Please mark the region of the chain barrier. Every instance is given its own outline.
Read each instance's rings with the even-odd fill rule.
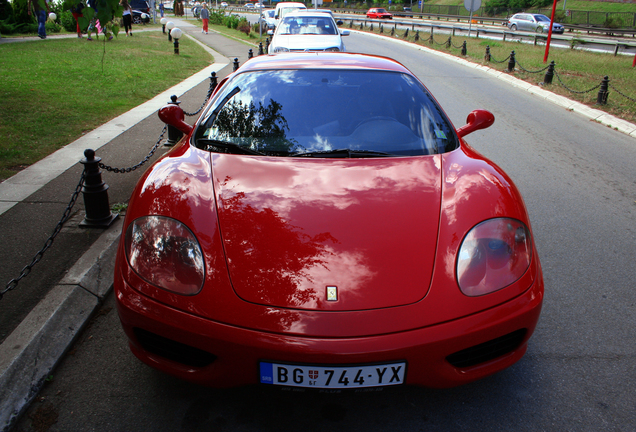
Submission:
[[[71,212],[84,186],[85,174],[83,170],[82,172],[81,178],[61,219],[56,226],[53,232],[44,244],[41,250],[36,253],[31,262],[22,269],[19,276],[13,279],[6,284],[5,289],[0,292],[0,301],[6,293],[16,288],[21,280],[30,274],[32,269],[42,258],[44,254],[51,246],[64,225],[71,218]]]
[[[453,44],[451,39],[449,36],[449,40],[448,40],[451,46],[457,49],[462,49],[463,47],[463,43],[459,45],[455,46],[457,45]]]
[[[608,84],[610,88],[611,88],[615,91],[620,95],[632,102],[636,102],[636,99],[635,99],[624,94],[611,84]]]
[[[540,73],[547,70],[549,67],[550,66],[546,66],[545,68],[535,71],[531,71],[526,69],[520,64],[518,60],[517,59],[516,64],[521,70],[522,70],[527,73]]]
[[[435,41],[433,33],[432,32],[429,38],[430,42],[434,44],[442,46],[443,45],[447,45],[448,41],[448,39],[441,43],[439,43],[436,41]]]
[[[597,89],[602,85],[600,84],[595,86],[587,90],[581,91],[577,91],[569,88],[562,80],[560,76],[555,69],[554,73],[558,80],[561,85],[567,90],[573,93],[579,94],[583,94],[591,92]]]
[[[501,61],[495,60],[491,53],[490,58],[490,60],[495,63],[503,63],[509,60],[510,59],[510,55],[503,60]]]
[[[207,95],[204,101],[200,107],[194,112],[190,113],[184,110],[184,114],[187,116],[194,116],[200,113],[201,111],[205,106],[209,100],[217,84],[215,74],[213,73],[212,77],[214,78],[210,80],[210,83]]]
[[[154,154],[161,143],[166,132],[168,128],[166,124],[163,129],[160,136],[156,143],[152,148],[150,152],[142,161],[135,165],[131,167],[127,168],[114,168],[110,166],[100,163],[97,165],[101,168],[107,171],[117,173],[128,173],[135,170],[140,167],[148,161]]]

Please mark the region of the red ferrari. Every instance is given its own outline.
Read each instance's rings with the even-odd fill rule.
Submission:
[[[393,18],[392,14],[386,11],[386,9],[382,8],[372,8],[368,10],[366,14],[367,18],[374,19],[391,19]]]
[[[221,82],[195,125],[190,127],[178,105],[166,105],[159,114],[162,120],[185,133],[180,142],[144,173],[130,200],[116,262],[115,289],[119,315],[134,354],[147,364],[187,380],[218,388],[254,384],[327,390],[360,389],[399,385],[450,387],[480,379],[510,366],[522,357],[540,316],[544,284],[526,208],[516,187],[503,171],[464,142],[465,135],[493,124],[494,116],[483,109],[471,112],[465,125],[456,130],[426,87],[405,67],[391,59],[350,53],[300,53],[255,57]]]

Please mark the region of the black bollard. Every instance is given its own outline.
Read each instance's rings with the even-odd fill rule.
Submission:
[[[240,65],[239,64],[238,58],[235,58],[233,64],[233,70],[234,72],[238,70]]]
[[[216,72],[211,72],[210,81],[210,95],[215,90],[218,84],[218,80],[217,77]]]
[[[248,51],[248,59],[252,59],[254,55],[253,54],[253,50],[250,48]]]
[[[174,41],[174,54],[179,54],[179,40],[175,38]]]
[[[405,32],[403,36],[404,39],[407,39],[408,37],[409,31],[408,27],[405,31]]]
[[[609,93],[608,89],[609,87],[609,80],[608,76],[605,76],[600,86],[599,91],[597,97],[597,104],[600,105],[605,105],[607,102],[608,97]]]
[[[103,182],[99,165],[101,158],[95,156],[95,150],[88,149],[84,151],[85,158],[80,161],[84,166],[84,182],[82,190],[85,206],[86,216],[79,226],[90,228],[108,228],[118,216],[118,214],[113,214],[110,209],[108,194],[108,190],[109,186]]]
[[[545,75],[543,83],[546,84],[552,84],[552,80],[554,75],[554,72],[555,62],[553,61],[552,60],[548,67],[547,71]]]
[[[182,138],[183,134],[180,130],[175,127],[171,125],[167,125],[168,133],[168,138],[164,144],[165,147],[172,147]],[[176,95],[171,96],[171,101],[167,104],[178,105],[182,103],[176,99],[178,99]]]
[[[509,58],[508,69],[509,72],[514,72],[515,67],[516,63],[515,57],[515,53],[516,52],[512,51]]]
[[[489,46],[486,46],[485,60],[486,62],[490,62],[491,59],[490,48]]]
[[[465,40],[462,45],[461,54],[462,56],[466,56],[467,54],[467,44]]]
[[[262,42],[259,42],[259,46],[258,53],[259,56],[264,54],[263,47],[263,46]]]
[[[420,37],[419,34],[419,30],[417,30],[415,35],[414,38],[414,39],[416,42],[419,41]]]

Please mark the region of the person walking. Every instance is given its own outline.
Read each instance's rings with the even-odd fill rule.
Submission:
[[[123,8],[123,22],[125,30],[127,36],[132,36],[132,9],[127,0],[121,0],[120,4]]]
[[[83,10],[85,6],[83,2],[78,3],[78,4],[71,7],[70,10],[73,16],[76,21],[76,29],[78,37],[78,38],[82,38],[82,33],[79,24],[79,18],[84,16],[83,15]]]
[[[163,19],[164,15],[164,11],[165,7],[164,8],[163,0],[161,0],[161,3],[159,5],[160,15]]]
[[[206,2],[203,2],[202,8],[200,12],[200,16],[202,20],[203,25],[203,29],[201,33],[208,34],[209,13]]]
[[[46,39],[46,32],[45,25],[47,17],[49,12],[49,8],[46,0],[28,0],[28,15],[31,16],[33,10],[38,22],[38,36],[42,39]],[[44,5],[44,7],[41,6]]]

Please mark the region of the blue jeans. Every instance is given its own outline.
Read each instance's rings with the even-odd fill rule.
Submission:
[[[47,14],[46,10],[39,10],[38,12],[37,10],[38,30],[38,35],[41,37],[46,37],[45,24],[47,18]]]

